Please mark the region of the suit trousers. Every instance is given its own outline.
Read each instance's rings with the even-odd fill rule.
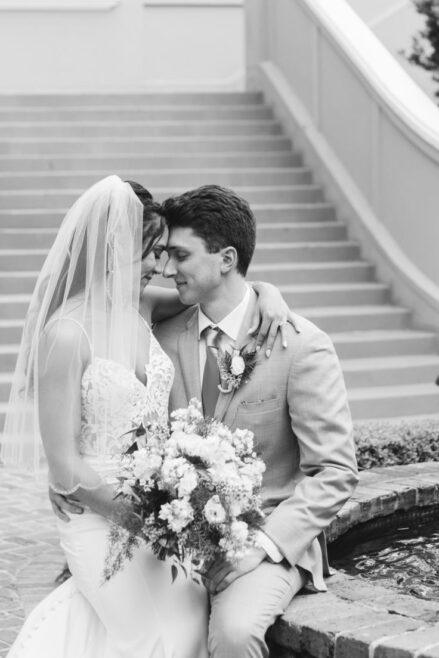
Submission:
[[[209,654],[211,658],[268,658],[269,650],[265,640],[266,631],[285,610],[292,599],[305,583],[306,578],[300,569],[283,563],[277,564],[264,561],[254,570],[238,578],[226,589],[212,597],[209,630]]]

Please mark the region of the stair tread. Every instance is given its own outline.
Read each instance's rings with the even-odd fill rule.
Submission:
[[[24,319],[4,319],[0,318],[0,328],[19,327],[23,327],[24,325]]]
[[[28,188],[16,190],[0,190],[0,195],[8,196],[12,195],[46,195],[75,194],[80,195],[84,190],[77,188],[39,188],[35,189]],[[320,190],[321,186],[314,184],[286,184],[284,185],[266,185],[234,186],[234,190],[241,195],[245,195],[245,192],[274,190],[274,191],[306,189]],[[180,186],[174,187],[168,187],[158,186],[154,188],[156,193],[160,192],[165,193],[174,194],[188,191]],[[269,207],[273,207],[271,204]]]
[[[3,354],[13,354],[18,352],[20,345],[18,344],[0,344],[0,353]]]
[[[302,270],[307,269],[311,270],[322,269],[356,268],[373,267],[368,261],[358,260],[353,261],[308,262],[290,263],[259,263],[251,266],[249,270],[253,272],[257,271],[274,270],[278,271],[281,270]]]
[[[423,383],[421,384],[411,384],[368,387],[351,387],[348,392],[348,396],[350,400],[359,399],[379,397],[392,397],[414,395],[437,394],[439,403],[439,388],[433,383]]]
[[[346,332],[340,332],[332,333],[331,336],[334,342],[342,341],[355,343],[360,341],[387,340],[395,340],[401,338],[417,338],[436,337],[436,334],[432,331],[422,330],[408,328],[406,329],[374,329],[362,331],[358,330]]]
[[[207,110],[209,106],[199,104],[175,105],[169,104],[157,105],[146,107],[145,104],[125,105],[113,105],[105,103],[100,105],[93,105],[79,106],[75,105],[51,106],[50,105],[44,106],[39,105],[31,106],[24,106],[20,105],[14,106],[10,105],[6,106],[0,106],[0,111],[15,112],[43,112],[47,111],[51,112],[56,111],[99,111],[143,111],[147,112],[153,109],[154,111],[167,110],[185,111],[190,110]],[[233,110],[240,110],[258,108],[267,108],[266,105],[248,102],[241,104],[230,104],[212,105],[209,109]]]
[[[375,357],[349,359],[341,359],[342,368],[347,371],[366,370],[370,370],[388,368],[403,368],[421,365],[437,365],[439,374],[439,354],[423,354],[419,355],[415,354],[414,355]]]
[[[25,302],[29,302],[31,298],[31,294],[24,294],[19,293],[15,294],[0,294],[0,303],[16,302],[17,301]]]
[[[208,167],[196,167],[184,169],[178,168],[140,168],[138,167],[125,170],[124,174],[178,174],[182,172],[185,174],[191,174],[203,172],[218,174],[229,173],[227,174],[244,173],[256,174],[263,173],[284,173],[311,172],[310,168],[299,165],[296,167]],[[107,169],[78,169],[74,171],[70,169],[55,171],[0,171],[0,178],[57,178],[61,176],[72,176],[70,177],[90,175],[103,176],[107,175]]]
[[[428,421],[439,422],[439,414],[415,414],[407,416],[403,415],[395,417],[396,416],[382,417],[378,418],[360,419],[354,421],[354,425],[362,426],[370,424],[370,423],[397,424],[408,422],[409,423],[415,423],[419,421]]]
[[[257,230],[264,229],[262,230],[275,229],[288,229],[292,228],[296,229],[319,228],[325,229],[328,227],[346,228],[342,222],[335,220],[329,221],[321,221],[293,222],[289,221],[277,222],[257,222]],[[317,204],[311,204],[312,207]]]
[[[290,210],[321,209],[332,208],[332,205],[321,201],[314,202],[309,202],[267,203],[269,204],[257,203],[253,203],[251,208],[255,211],[268,210]],[[21,209],[17,208],[7,209],[0,209],[0,215],[7,215],[24,214],[28,215],[39,214],[45,214],[60,215],[65,214],[68,210],[68,208],[25,208]],[[309,225],[313,223],[301,222],[294,222],[294,227],[300,224]],[[322,222],[325,226],[329,224],[333,225],[335,221]],[[29,195],[32,191],[28,191]],[[288,225],[292,225],[291,221]]]
[[[0,161],[43,160],[57,160],[72,159],[70,160],[101,159],[105,157],[101,154],[89,153],[80,154],[76,153],[55,153],[53,154],[0,154]],[[294,155],[293,150],[286,153],[282,150],[273,151],[269,150],[248,152],[233,150],[234,151],[219,151],[206,152],[202,151],[198,152],[172,154],[182,160],[201,156],[222,158],[231,156],[248,157],[254,159],[259,157],[263,158],[281,154],[284,155]],[[128,152],[117,152],[105,154],[107,158],[134,158],[138,159],[147,158],[152,158],[158,155],[162,156],[165,154],[149,153],[145,155],[136,151]]]
[[[383,290],[388,289],[388,284],[377,281],[373,281],[371,282],[360,282],[338,283],[296,284],[279,284],[278,288],[283,293],[289,292],[322,291],[328,291],[335,290],[333,291],[354,290]],[[350,308],[348,305],[344,308]]]
[[[99,143],[103,142],[108,143],[140,143],[161,142],[172,143],[176,142],[189,143],[199,141],[217,143],[228,139],[234,143],[238,142],[257,141],[274,141],[285,142],[289,140],[288,136],[282,133],[276,134],[265,134],[261,135],[256,133],[248,135],[181,135],[169,136],[165,135],[133,136],[106,136],[98,135],[88,138],[73,136],[49,136],[35,137],[30,135],[23,137],[11,136],[6,139],[5,137],[0,137],[0,143],[4,141],[11,144],[30,143],[76,143],[80,144]]]
[[[321,307],[315,306],[311,308],[298,308],[294,310],[298,314],[311,319],[316,316],[323,315],[335,316],[336,315],[342,316],[347,314],[354,315],[365,315],[391,313],[409,313],[410,311],[404,307],[391,304],[381,304],[383,305],[345,306],[323,306]]]
[[[297,247],[298,248],[303,248],[307,246],[316,247],[324,247],[328,246],[332,247],[349,246],[358,246],[358,242],[349,240],[336,240],[316,241],[309,240],[305,241],[291,241],[273,242],[265,241],[256,247],[257,250],[262,249],[273,249]]]

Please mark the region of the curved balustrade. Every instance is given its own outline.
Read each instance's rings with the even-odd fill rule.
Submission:
[[[381,277],[392,283],[394,296],[412,307],[422,323],[438,326],[439,320],[439,111],[344,0],[249,0],[246,4],[248,78],[251,86],[261,87],[294,137],[295,144],[303,149],[326,189],[327,195],[335,201],[342,217],[349,224],[352,234],[361,241],[365,255],[376,262]]]

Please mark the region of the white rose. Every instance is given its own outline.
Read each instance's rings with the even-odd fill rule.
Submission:
[[[198,477],[194,468],[185,473],[177,486],[178,490],[179,497],[189,496],[196,487],[198,483]]]
[[[209,524],[220,524],[224,522],[226,518],[226,511],[222,505],[218,495],[213,495],[206,504],[204,508],[204,515]]]
[[[232,358],[231,365],[231,373],[235,376],[241,376],[245,369],[245,364],[244,359],[239,355],[237,355]]]

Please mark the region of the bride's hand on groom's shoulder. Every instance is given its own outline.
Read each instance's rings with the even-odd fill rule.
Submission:
[[[233,563],[225,559],[219,559],[213,562],[206,574],[204,580],[205,586],[211,594],[217,594],[224,590],[234,581],[238,578],[256,569],[267,556],[266,552],[261,548],[255,547],[248,550],[245,556],[237,563]]]
[[[280,332],[283,349],[288,347],[287,330],[287,324],[292,325],[296,332],[300,333],[295,321],[295,317],[278,289],[274,286],[265,282],[254,282],[252,285],[258,295],[258,304],[253,315],[250,328],[248,333],[254,337],[253,349],[259,351],[264,346],[266,358],[269,358],[275,341],[278,334]]]

